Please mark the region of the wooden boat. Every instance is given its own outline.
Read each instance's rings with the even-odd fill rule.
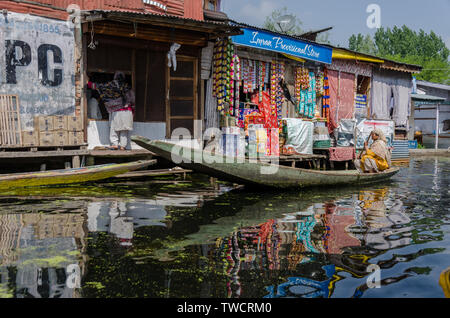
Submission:
[[[0,189],[5,189],[29,187],[34,187],[85,182],[106,179],[121,174],[148,166],[156,163],[156,160],[141,160],[141,161],[119,164],[112,164],[98,165],[79,168],[47,171],[23,173],[14,173],[12,174],[0,175]]]
[[[355,170],[346,170],[324,171],[296,168],[260,161],[250,160],[246,159],[241,162],[236,162],[236,158],[228,157],[200,150],[179,146],[172,143],[161,141],[152,141],[144,137],[134,135],[131,139],[140,146],[168,160],[174,161],[178,165],[184,168],[193,170],[219,179],[241,184],[268,187],[284,188],[305,187],[331,185],[343,185],[348,184],[352,185],[369,184],[380,181],[387,180],[398,172],[400,168],[392,168],[382,172],[373,174],[367,173],[362,174]]]

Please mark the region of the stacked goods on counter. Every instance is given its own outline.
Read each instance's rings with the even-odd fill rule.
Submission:
[[[314,123],[313,146],[313,148],[330,148],[331,146],[331,139],[329,135],[328,129],[326,126],[326,122],[320,121]]]
[[[240,128],[238,127],[222,127],[222,135],[221,146],[222,152],[225,156],[232,157],[244,157],[245,145],[244,137]]]

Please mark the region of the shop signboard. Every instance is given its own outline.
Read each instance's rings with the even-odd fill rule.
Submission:
[[[19,97],[20,110],[22,123],[22,130],[32,130],[33,124],[33,117],[37,115],[73,115],[75,111],[75,88],[74,31],[72,22],[55,20],[26,14],[10,12],[0,18],[0,49],[3,57],[0,61],[0,75],[1,79],[0,94],[13,94]]]
[[[387,140],[388,147],[392,147],[393,139],[394,139],[395,127],[394,122],[389,120],[369,120],[363,119],[357,123],[356,130],[356,149],[364,149],[364,143],[368,138],[371,132],[375,129],[381,129],[385,135]],[[372,141],[368,144],[370,145]]]
[[[233,36],[231,37],[234,44],[239,45],[282,53],[294,56],[300,58],[306,59],[327,64],[331,64],[332,60],[332,48],[301,40],[267,31],[249,28],[241,28],[244,34]]]

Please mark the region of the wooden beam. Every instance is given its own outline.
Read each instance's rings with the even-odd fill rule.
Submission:
[[[67,156],[67,157],[87,155],[89,154],[89,150],[61,150],[57,151],[38,151],[34,152],[30,151],[16,151],[0,152],[0,159],[7,158],[11,159],[12,158],[31,158],[54,157],[63,157]]]
[[[159,42],[176,42],[182,45],[206,46],[207,42],[207,38],[203,33],[188,32],[181,30],[177,30],[174,32],[167,28],[163,29],[147,28],[140,28],[138,33],[134,35],[134,28],[132,24],[106,22],[103,21],[95,23],[94,28],[95,34],[99,34],[116,36],[130,38],[149,40]]]

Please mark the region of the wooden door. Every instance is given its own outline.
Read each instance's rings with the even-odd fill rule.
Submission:
[[[166,117],[166,137],[169,139],[174,129],[182,127],[188,129],[193,137],[194,125],[194,120],[197,119],[198,87],[198,59],[193,57],[177,56],[177,68],[175,72],[172,66],[169,70],[167,66],[167,74]]]

